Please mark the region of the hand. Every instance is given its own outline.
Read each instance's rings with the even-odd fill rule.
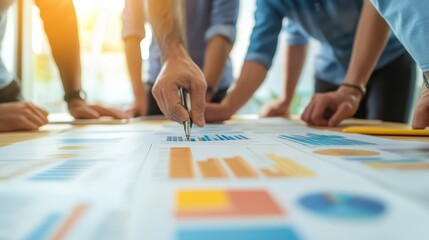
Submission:
[[[424,86],[423,87],[423,88],[420,99],[418,101],[415,108],[412,126],[415,129],[423,129],[427,127],[429,127],[429,89]]]
[[[283,116],[287,118],[291,117],[290,116],[289,109],[289,104],[286,100],[282,99],[279,99],[275,101],[264,106],[260,112],[260,117],[268,117]]]
[[[205,95],[205,97],[206,103],[210,103],[212,100],[214,96],[213,93],[207,92]]]
[[[129,116],[131,117],[135,117],[146,116],[148,111],[148,107],[146,103],[146,101],[135,101],[131,107],[126,111]]]
[[[205,114],[205,118],[207,122],[222,122],[230,119],[231,117],[234,113],[235,112],[230,106],[227,102],[223,101],[219,104],[208,104],[206,108]]]
[[[116,119],[125,119],[131,117],[126,113],[122,111],[112,108],[108,108],[98,105],[91,105],[87,104],[84,100],[78,99],[73,99],[75,100],[71,100],[68,104],[68,108],[71,115],[77,119],[96,119],[102,116],[108,116],[112,117]]]
[[[47,111],[30,103],[26,102],[12,102],[10,103],[4,103],[0,104],[0,132],[22,130],[37,130],[39,127],[48,123],[47,117],[48,113]]]
[[[204,75],[195,63],[191,60],[187,54],[183,53],[182,52],[181,57],[175,56],[166,60],[155,84],[152,90],[153,95],[156,100],[159,107],[166,117],[177,122],[182,123],[190,118],[193,120],[193,123],[200,127],[205,125],[204,113],[205,107],[205,95],[207,87]],[[191,117],[189,114],[187,110],[182,106],[178,91],[180,86],[190,91],[191,97]]]
[[[328,126],[332,127],[337,126],[340,122],[346,118],[351,117],[355,114],[359,106],[360,102],[362,98],[362,94],[357,90],[352,88],[346,87],[340,87],[337,91],[319,94],[315,94],[310,102],[302,114],[301,119],[309,124],[312,124],[320,126]]]

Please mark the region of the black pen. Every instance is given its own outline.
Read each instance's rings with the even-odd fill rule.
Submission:
[[[179,88],[179,93],[181,101],[182,106],[188,111],[189,115],[189,119],[183,122],[185,134],[188,142],[190,139],[190,135],[192,126],[191,111],[191,97],[189,91],[182,87]]]

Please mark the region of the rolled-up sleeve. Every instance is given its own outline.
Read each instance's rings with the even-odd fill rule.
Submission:
[[[285,44],[290,46],[303,45],[307,44],[309,42],[309,38],[307,34],[303,31],[301,27],[291,20],[289,19],[288,18],[283,27],[284,38],[284,42]]]
[[[131,37],[136,37],[142,40],[145,36],[145,24],[144,5],[143,0],[125,0],[125,4],[122,15],[122,38],[125,39]]]
[[[429,16],[428,12],[429,6],[429,0],[423,0],[396,1],[388,0],[371,0],[371,1],[380,14],[384,17],[394,33],[424,72],[429,72]]]
[[[236,24],[238,15],[239,5],[239,0],[212,0],[212,6],[210,28],[206,31],[205,36],[206,42],[216,36],[222,36],[226,38],[233,43],[235,42],[236,34]]]
[[[259,63],[263,65],[268,69],[271,67],[274,56],[277,48],[278,38],[280,32],[282,28],[282,23],[284,15],[278,7],[274,6],[277,0],[257,0],[257,8],[255,14],[255,25],[252,32],[250,42],[245,61],[250,61]]]

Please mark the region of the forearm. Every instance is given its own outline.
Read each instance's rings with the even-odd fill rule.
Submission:
[[[203,72],[206,78],[207,85],[211,87],[217,87],[220,80],[230,53],[232,47],[232,43],[227,39],[221,36],[217,36],[210,40],[207,45],[205,53],[205,58]]]
[[[184,28],[183,20],[182,1],[174,0],[147,0],[147,15],[149,16],[149,20],[152,26],[153,31],[159,45],[161,52],[163,61],[171,57],[179,57],[186,56]]]
[[[131,82],[135,99],[137,101],[145,101],[145,90],[142,79],[142,62],[140,44],[140,39],[135,37],[129,37],[124,40],[125,46],[125,51],[129,75]]]
[[[50,44],[52,53],[59,70],[65,92],[75,91],[81,89],[81,73],[80,50],[77,23],[76,14],[74,6],[71,0],[60,1],[62,3],[55,3],[53,6],[51,1],[38,0],[36,3],[40,9],[40,14],[43,21],[45,30]]]
[[[286,46],[285,51],[285,75],[284,94],[283,98],[284,102],[290,104],[293,98],[297,84],[299,80],[303,67],[305,62],[308,45],[299,45],[295,46]]]
[[[227,96],[223,102],[229,106],[231,111],[235,112],[245,104],[249,100],[265,79],[267,73],[267,69],[261,64],[254,62],[246,61],[243,65],[240,76],[236,83],[234,90],[229,94]]]
[[[389,27],[383,18],[379,14],[373,6],[368,0],[365,0],[358,27],[349,68],[344,82],[350,84],[362,86],[365,86],[381,55],[388,41],[390,32]]]

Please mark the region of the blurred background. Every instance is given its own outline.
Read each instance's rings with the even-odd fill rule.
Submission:
[[[84,89],[88,95],[88,102],[93,103],[101,103],[107,105],[124,108],[132,103],[133,97],[127,70],[121,35],[121,15],[124,4],[123,0],[74,0],[78,17],[81,45],[81,57],[83,74],[82,78]],[[37,9],[30,0],[22,0],[22,56],[22,70],[23,90],[25,98],[45,107],[51,112],[66,112],[66,105],[62,99],[64,94],[56,65],[55,66]],[[281,43],[282,36],[279,36],[280,40],[274,63],[264,84],[247,104],[241,109],[239,113],[258,113],[261,106],[274,100],[282,94],[283,84],[283,53]],[[238,24],[237,40],[231,55],[234,68],[234,76],[237,77],[240,71],[247,48],[250,34],[254,23],[253,16],[255,8],[255,0],[241,0]],[[312,42],[306,64],[291,108],[292,114],[298,114],[302,112],[311,97],[313,90],[313,70],[312,63],[318,47],[317,43]],[[3,47],[2,55],[8,69],[16,74],[17,43],[16,45],[17,33],[13,27],[9,27]],[[147,37],[141,44],[143,59],[147,63],[149,46],[151,39],[151,31],[147,25]],[[9,12],[9,25],[17,24],[17,8],[15,5]]]

